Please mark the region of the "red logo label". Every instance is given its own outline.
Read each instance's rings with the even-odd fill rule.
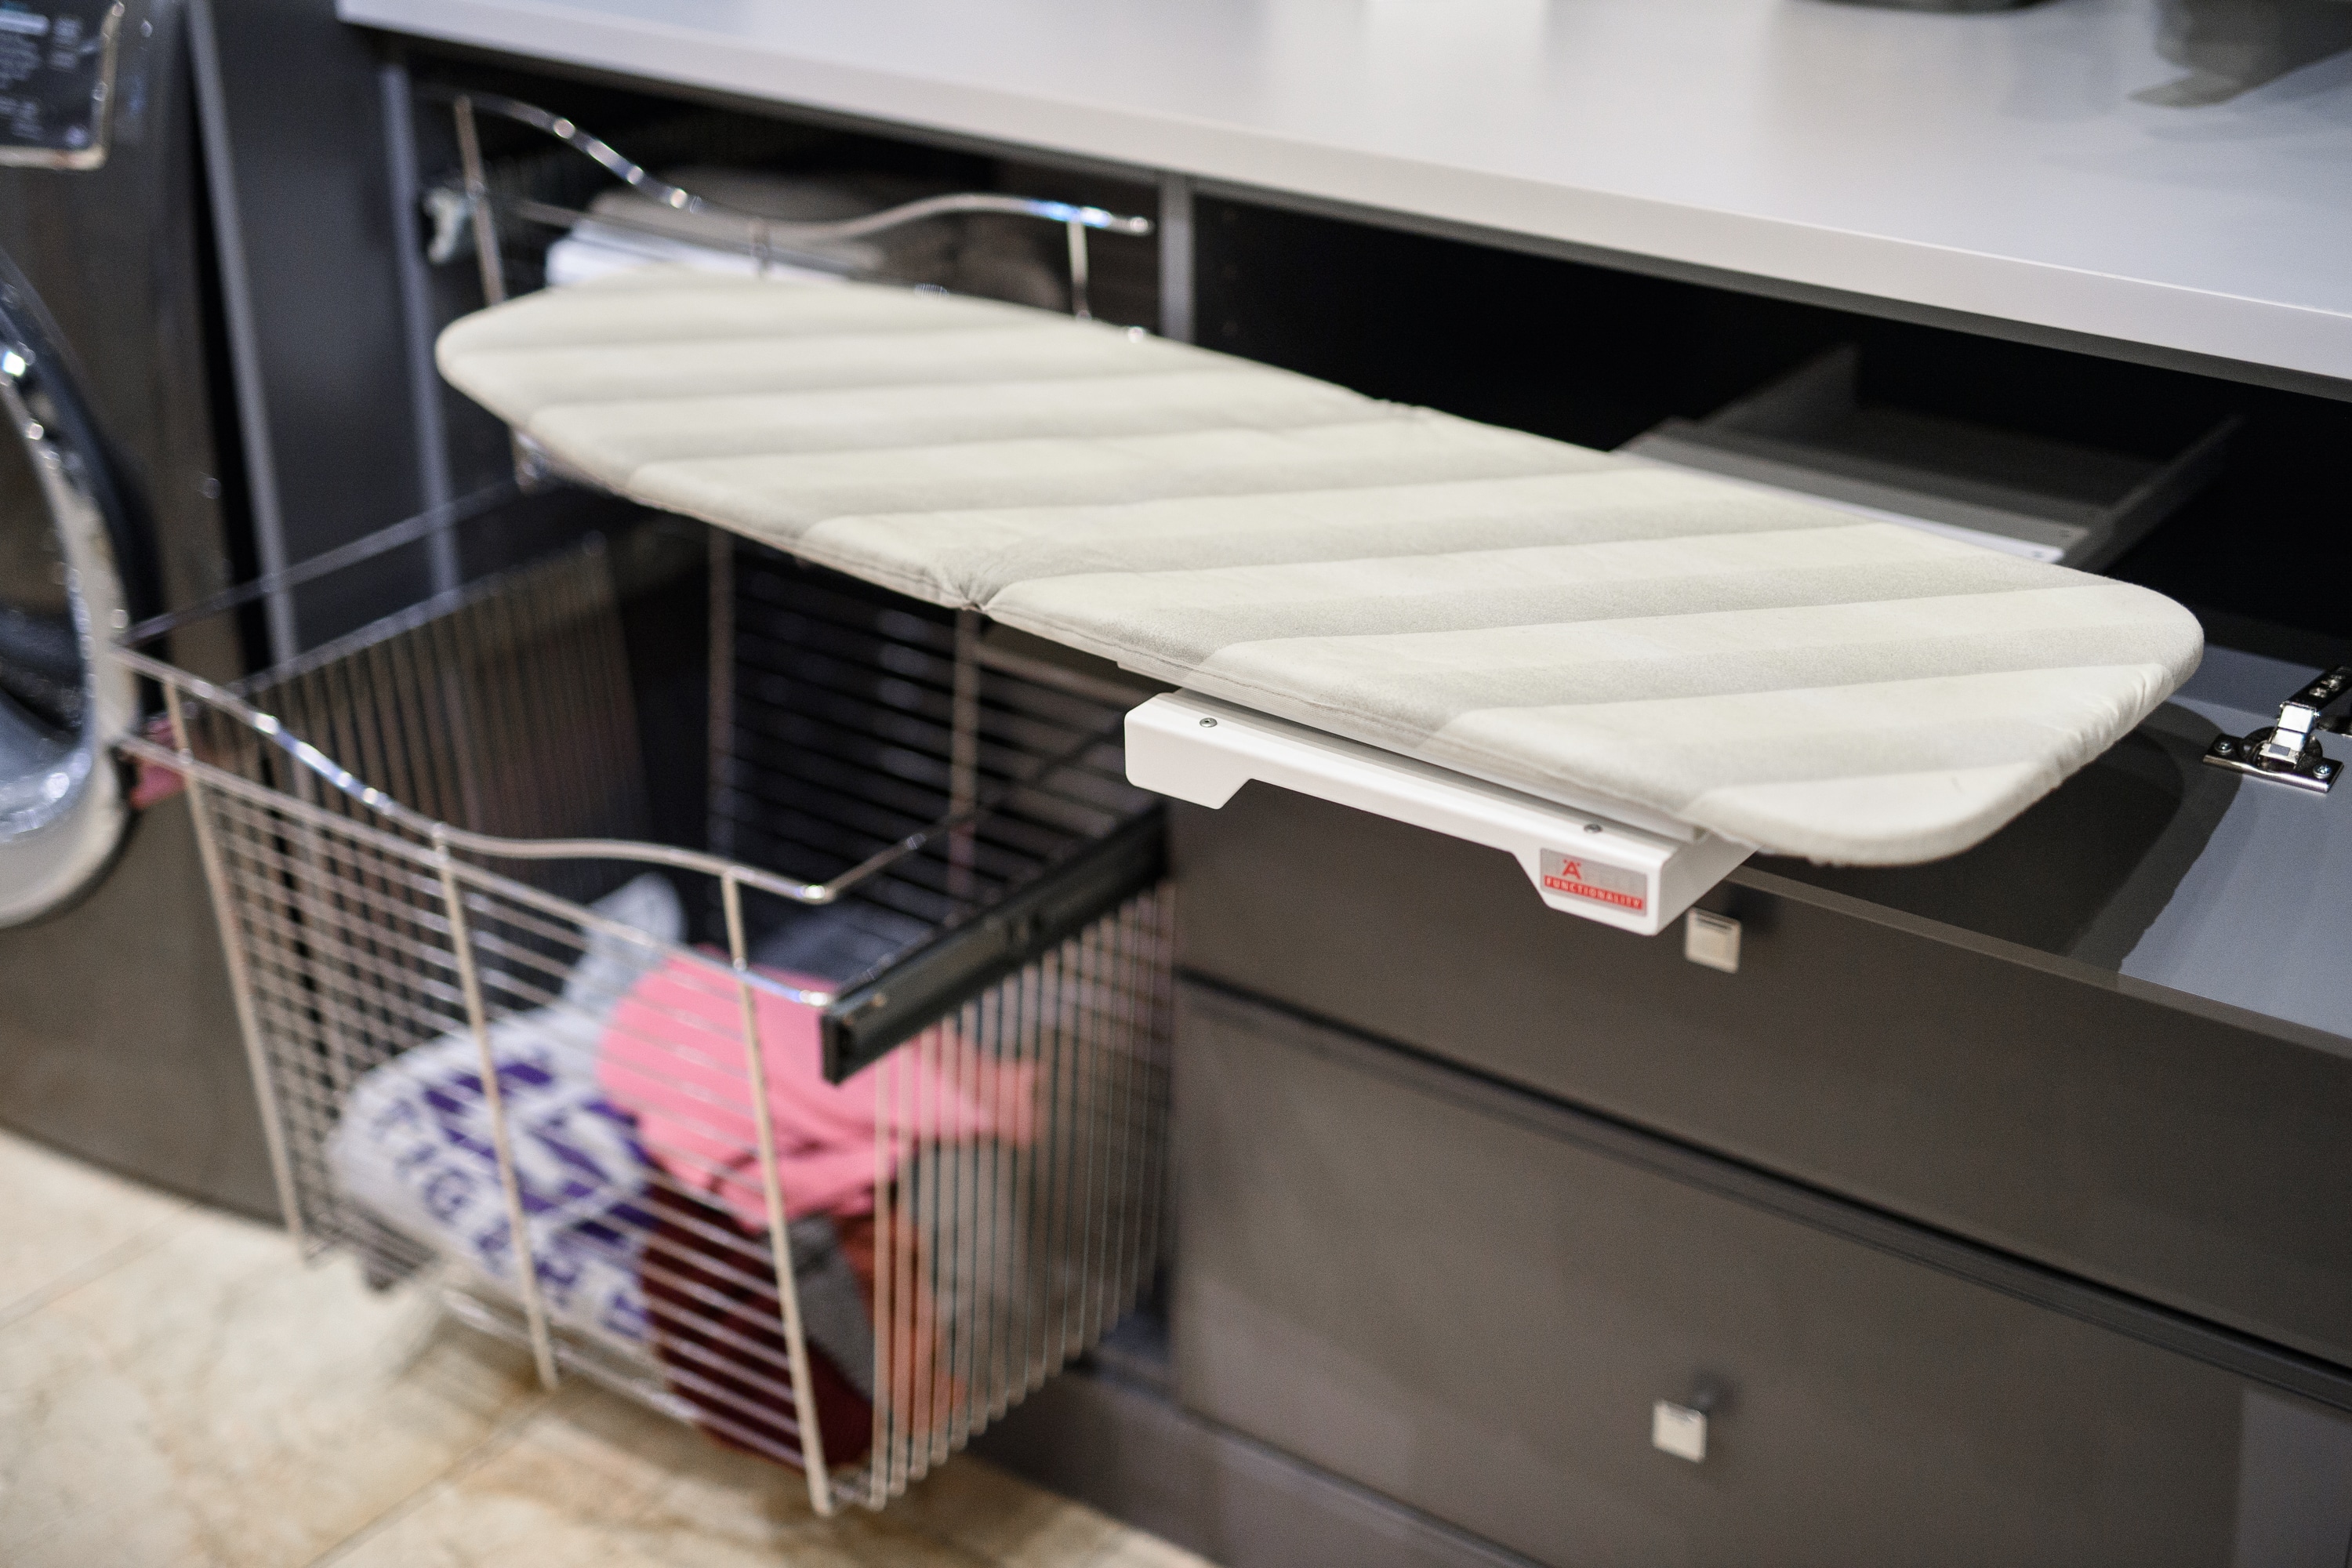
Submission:
[[[1545,889],[1596,901],[1638,913],[1646,908],[1647,879],[1636,871],[1545,849],[1540,855],[1541,884]]]

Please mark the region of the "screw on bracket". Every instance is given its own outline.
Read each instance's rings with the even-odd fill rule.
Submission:
[[[2352,733],[2352,717],[2330,711],[2352,691],[2352,665],[2324,672],[2282,703],[2277,721],[2242,737],[2218,736],[2210,745],[2202,760],[2212,765],[2321,794],[2328,793],[2341,770],[2341,763],[2326,756],[2317,739],[2321,733]]]

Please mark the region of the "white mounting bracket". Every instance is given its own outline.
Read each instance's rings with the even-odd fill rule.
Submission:
[[[1655,935],[1753,853],[1752,847],[1675,824],[1674,834],[1632,826],[1601,812],[1559,804],[1191,692],[1158,695],[1126,715],[1127,777],[1138,786],[1207,807],[1221,807],[1252,779],[1513,854],[1549,907],[1643,935]]]

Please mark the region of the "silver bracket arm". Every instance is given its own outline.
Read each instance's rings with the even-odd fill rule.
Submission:
[[[2352,665],[2346,665],[2319,676],[2282,703],[2276,723],[2252,731],[2242,737],[2218,736],[2203,756],[2207,763],[2323,794],[2329,791],[2343,770],[2343,763],[2328,758],[2319,745],[2319,733],[2352,734],[2352,715],[2330,711],[2352,697]]]

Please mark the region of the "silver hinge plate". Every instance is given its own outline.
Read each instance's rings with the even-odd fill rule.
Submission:
[[[2317,793],[2327,794],[2342,773],[2344,764],[2326,755],[2317,739],[2321,732],[2352,733],[2352,719],[2327,710],[2352,694],[2352,666],[2341,666],[2318,677],[2282,703],[2278,721],[2241,737],[2219,736],[2211,743],[2202,758],[2206,763]]]

